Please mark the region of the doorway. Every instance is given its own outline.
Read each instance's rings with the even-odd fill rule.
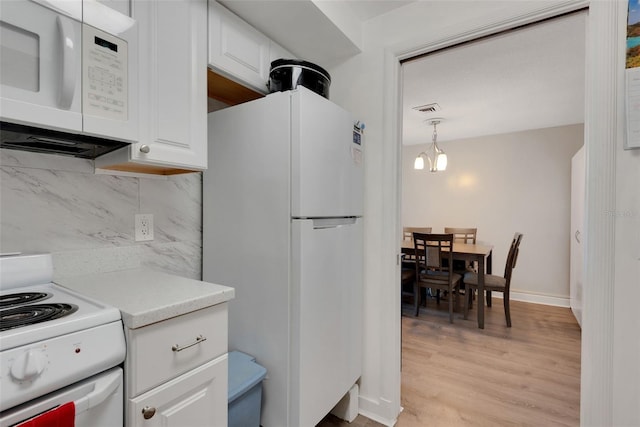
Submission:
[[[570,179],[571,159],[584,143],[584,89],[586,10],[581,10],[402,61],[403,92],[402,207],[402,225],[413,227],[431,227],[437,233],[448,227],[477,227],[479,243],[493,245],[493,274],[502,274],[512,236],[516,231],[524,234],[526,248],[518,260],[517,279],[510,299],[569,307],[569,253],[571,184]],[[437,143],[448,155],[449,163],[446,171],[413,170],[413,160],[431,145],[431,129],[426,123],[438,119]],[[545,281],[537,280],[540,265],[545,267]]]

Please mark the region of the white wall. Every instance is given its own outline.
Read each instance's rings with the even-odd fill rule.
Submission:
[[[413,169],[413,161],[420,152],[426,150],[428,144],[404,146],[402,165],[402,224],[408,226],[431,226],[435,232],[442,232],[445,226],[478,228],[478,241],[493,245],[493,274],[502,274],[513,232],[522,232],[524,236],[512,284],[513,298],[565,306],[569,304],[570,181],[571,158],[583,143],[583,124],[574,125],[445,142],[440,144],[447,154],[449,162],[446,172],[438,173]]]
[[[615,294],[613,302],[614,341],[613,366],[614,394],[612,400],[615,425],[640,425],[640,345],[640,317],[638,313],[638,303],[640,299],[640,149],[630,150],[623,150],[621,139],[618,144],[616,164],[616,210],[605,214],[615,216],[616,229],[615,244]]]
[[[365,165],[365,302],[364,358],[360,405],[362,413],[390,425],[400,412],[399,299],[395,292],[397,247],[392,247],[401,234],[397,195],[400,134],[396,133],[398,90],[392,84],[399,80],[396,58],[420,51],[426,45],[431,49],[448,46],[504,28],[575,9],[589,2],[577,1],[465,1],[447,2],[425,1],[416,2],[365,23],[362,54],[330,68],[332,79],[332,99],[354,113],[367,124]],[[617,220],[618,230],[614,246],[598,248],[587,255],[593,263],[601,253],[616,253],[615,283],[603,285],[609,294],[615,287],[615,337],[603,340],[613,332],[607,320],[601,330],[590,324],[586,332],[583,328],[582,412],[584,425],[610,425],[613,417],[617,425],[640,425],[640,369],[636,361],[640,359],[640,340],[637,311],[634,307],[637,302],[640,277],[638,239],[628,227],[637,229],[640,216],[640,203],[638,199],[639,155],[622,150],[620,143],[615,150],[615,169],[607,162],[596,158],[609,149],[612,135],[623,135],[623,105],[619,102],[614,106],[607,102],[613,87],[620,88],[621,71],[613,77],[607,74],[607,69],[615,69],[625,62],[611,59],[612,29],[616,29],[617,44],[623,49],[626,2],[594,1],[590,10],[588,51],[593,57],[586,70],[595,77],[587,79],[589,132],[585,131],[593,149],[590,164],[599,166],[586,172],[590,178],[588,189],[599,201],[613,183],[607,176],[603,190],[596,188],[600,172],[616,171],[615,196],[618,204],[630,212],[631,219]],[[585,315],[609,314],[610,303],[595,298],[585,304]],[[597,227],[592,224],[590,228],[598,233],[590,237],[599,243],[609,227]],[[599,278],[609,275],[606,271],[586,280],[596,285]],[[600,218],[605,214],[592,207],[588,215]],[[597,265],[592,272],[602,272],[605,266]]]

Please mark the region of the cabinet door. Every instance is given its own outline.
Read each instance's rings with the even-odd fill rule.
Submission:
[[[248,85],[262,93],[267,93],[267,82],[270,66],[269,58],[270,52],[270,40],[265,36],[215,1],[210,0],[209,5],[209,64],[213,68],[232,79]]]
[[[207,129],[206,125],[207,103],[207,85],[206,81],[207,65],[207,0],[179,1],[175,0],[153,1],[140,0],[133,3],[133,15],[139,24],[140,49],[139,64],[141,77],[139,86],[140,104],[140,142],[131,146],[131,159],[139,163],[154,165],[183,167],[187,169],[207,169]]]
[[[226,354],[201,366],[140,396],[129,400],[127,404],[127,426],[156,427],[156,426],[171,427],[202,426],[225,427],[227,423],[228,358]]]

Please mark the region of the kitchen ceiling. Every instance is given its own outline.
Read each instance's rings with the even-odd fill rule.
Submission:
[[[438,142],[574,124],[584,122],[585,29],[587,12],[583,11],[430,54],[403,64],[403,145],[410,145],[431,142],[433,128],[426,121],[436,117],[445,119],[437,126]],[[431,113],[421,113],[413,108],[437,102],[441,110]]]
[[[392,10],[406,5],[417,0],[349,0],[345,2],[353,12],[361,21],[365,21],[388,12]]]
[[[438,125],[438,142],[582,123],[584,119],[584,90],[586,10],[435,52],[403,64],[403,145],[410,145],[430,142],[433,128],[426,124],[428,120],[436,117],[445,119]],[[342,12],[354,19],[350,27],[411,3],[416,0],[217,0],[269,37],[286,45],[295,55],[329,68],[337,59],[353,56],[359,52],[358,32],[341,33],[321,8],[343,6]],[[432,114],[418,113],[414,107],[437,103],[441,109]],[[291,33],[310,36],[292,38]]]

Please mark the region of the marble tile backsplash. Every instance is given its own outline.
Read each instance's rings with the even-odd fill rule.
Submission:
[[[141,177],[94,174],[93,161],[87,160],[1,149],[0,157],[0,252],[52,252],[56,278],[96,272],[103,272],[143,266],[186,277],[201,279],[202,217],[202,179],[200,173],[177,175],[166,177]],[[154,214],[154,240],[149,242],[134,242],[134,216],[138,213]]]

